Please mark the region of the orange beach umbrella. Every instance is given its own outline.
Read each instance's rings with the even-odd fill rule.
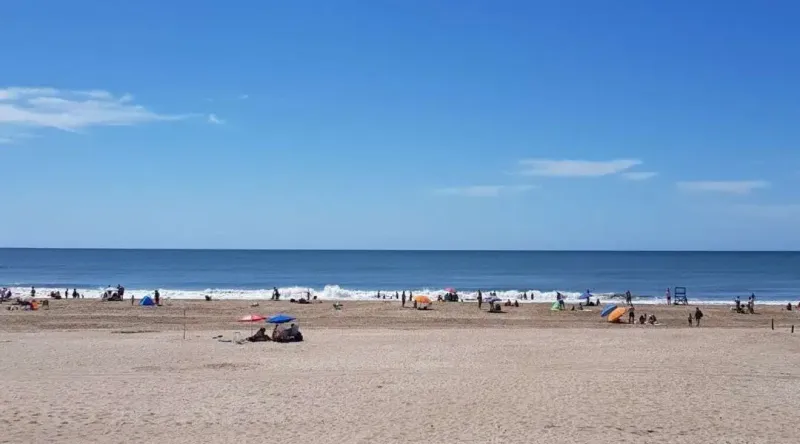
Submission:
[[[618,307],[609,314],[608,318],[608,322],[618,322],[623,315],[627,312],[627,308],[625,307]]]
[[[431,303],[431,299],[427,296],[423,295],[418,295],[414,297],[414,301],[418,303],[426,304],[430,304]]]

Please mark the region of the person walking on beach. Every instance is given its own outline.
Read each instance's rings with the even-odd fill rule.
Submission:
[[[160,294],[158,289],[157,288],[154,292],[154,301],[156,306],[160,306]]]
[[[696,326],[698,327],[700,326],[700,322],[703,316],[703,314],[699,307],[697,307],[695,311],[694,317],[696,322]]]
[[[479,311],[482,307],[483,299],[481,290],[479,288],[477,298]]]
[[[666,301],[667,305],[670,305],[671,299],[671,293],[669,288],[667,288],[665,293]]]
[[[277,301],[279,301],[280,295],[279,291],[278,291],[277,287],[273,287],[273,289],[272,300]]]
[[[629,324],[634,324],[635,322],[635,308],[633,307],[631,307],[629,311]]]
[[[630,291],[628,290],[625,295],[626,304],[630,306],[632,306],[632,296]]]

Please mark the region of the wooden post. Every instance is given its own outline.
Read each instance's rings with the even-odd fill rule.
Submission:
[[[187,339],[186,338],[186,309],[184,309],[183,312],[183,319],[184,317],[183,324],[183,340]]]
[[[775,318],[771,319],[771,329],[774,330],[774,319]]]

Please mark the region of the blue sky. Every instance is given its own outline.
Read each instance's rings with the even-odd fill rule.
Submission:
[[[3,44],[0,78],[0,246],[191,248],[596,249],[800,249],[800,87],[800,5],[787,1],[450,1],[214,1],[75,1],[6,2],[0,8],[0,40]]]

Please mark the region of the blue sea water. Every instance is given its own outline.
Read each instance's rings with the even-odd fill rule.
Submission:
[[[273,287],[278,287],[285,298],[304,295],[307,290],[324,299],[373,299],[378,291],[393,293],[404,290],[434,294],[453,286],[466,298],[474,297],[477,290],[496,291],[501,298],[514,298],[523,290],[533,294],[536,301],[551,301],[559,291],[574,299],[587,289],[604,298],[630,290],[640,302],[662,301],[666,287],[685,286],[691,302],[728,303],[737,295],[744,298],[755,292],[760,302],[783,303],[800,299],[800,252],[560,252],[472,251],[308,251],[201,250],[4,249],[0,249],[0,287],[11,287],[15,293],[27,294],[31,286],[37,287],[39,296],[52,289],[76,288],[88,297],[97,297],[106,286],[121,284],[129,291],[145,294],[158,287],[166,298],[200,298],[210,293],[216,298],[269,298]]]

